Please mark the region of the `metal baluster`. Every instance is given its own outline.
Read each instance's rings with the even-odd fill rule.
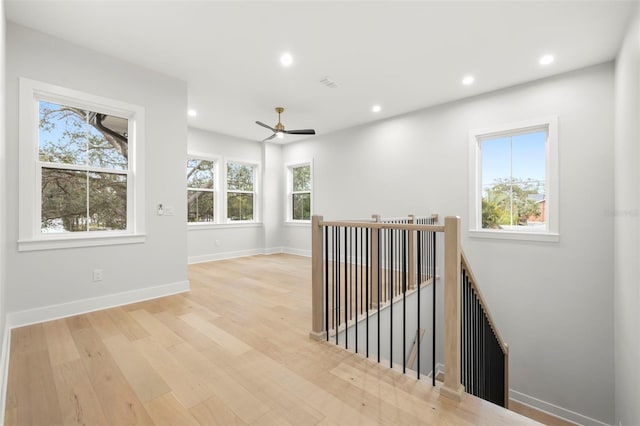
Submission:
[[[417,379],[420,380],[420,350],[421,344],[420,340],[421,318],[420,313],[421,308],[420,306],[421,302],[420,298],[420,294],[422,267],[422,254],[421,245],[422,235],[423,231],[417,231],[417,249],[416,253],[417,257],[417,282],[417,329],[416,333],[417,347]]]
[[[329,314],[330,316],[329,307],[329,260],[328,251],[329,247],[328,234],[329,234],[327,225],[324,228],[324,258],[325,274],[324,278],[325,282],[325,323],[326,341],[329,341]]]
[[[349,283],[347,276],[348,249],[347,242],[347,228],[345,225],[344,230],[344,251],[343,249],[344,257],[345,285],[344,290],[344,294],[345,300],[344,299],[345,312],[344,318],[345,326],[344,331],[345,343],[345,349],[348,349],[348,310],[349,304],[348,297],[349,291],[348,287]]]

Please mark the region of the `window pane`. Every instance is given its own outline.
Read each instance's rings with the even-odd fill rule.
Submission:
[[[546,231],[545,202],[546,130],[491,139],[481,140],[482,166],[482,228],[536,231]]]
[[[214,203],[213,192],[205,191],[193,191],[189,190],[187,198],[188,206],[188,222],[214,222]]]
[[[92,166],[111,169],[124,170],[128,169],[128,119],[93,112],[89,112],[87,129],[88,149],[89,164]]]
[[[295,167],[293,169],[293,191],[311,191],[311,182],[310,167],[308,164],[307,166]]]
[[[68,107],[44,101],[39,101],[39,133],[38,137],[39,151],[39,160],[63,164],[86,164],[87,144],[87,127],[86,122],[89,112],[78,108]]]
[[[228,190],[232,190],[253,191],[253,173],[254,167],[250,165],[235,163],[227,163],[227,186]]]
[[[87,173],[82,171],[66,170],[47,168],[42,168],[42,175],[41,232],[46,233],[59,233],[83,231],[87,231],[87,205],[86,193]]]
[[[127,176],[118,174],[108,173],[89,173],[89,231],[126,230],[127,226]]]
[[[241,193],[237,193],[229,192],[227,199],[227,216],[228,220],[236,221],[237,220],[253,220],[253,194]]]
[[[297,194],[292,194],[292,203],[293,209],[292,216],[293,220],[310,220],[311,216],[310,208],[311,206],[311,198],[309,193],[301,193]]]
[[[206,160],[194,159],[187,159],[187,186],[191,188],[207,188],[211,189],[214,188],[213,166],[215,162]]]
[[[128,166],[128,120],[122,118],[44,101],[39,101],[39,160],[63,164],[88,164],[95,167],[126,170]]]

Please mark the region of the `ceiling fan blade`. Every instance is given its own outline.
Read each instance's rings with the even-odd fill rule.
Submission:
[[[276,131],[275,129],[270,126],[259,121],[256,121],[256,125],[257,124],[268,129],[269,129],[275,133]]]
[[[277,135],[275,132],[273,135],[267,138],[262,140],[262,142],[265,142],[270,140],[276,137]]]
[[[286,130],[283,132],[287,134],[302,135],[315,135],[316,133],[314,129],[301,129],[297,130]]]

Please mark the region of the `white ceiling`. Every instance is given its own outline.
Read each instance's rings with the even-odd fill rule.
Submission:
[[[7,0],[6,19],[187,81],[189,107],[198,110],[198,117],[189,117],[189,125],[252,140],[261,140],[271,134],[254,123],[257,119],[272,125],[278,120],[273,107],[286,107],[282,120],[288,129],[311,128],[322,134],[594,64],[613,60],[620,45],[634,1],[481,1],[343,2],[337,1],[235,2],[175,0],[171,1],[57,1]],[[278,57],[285,51],[291,52],[295,63],[289,68],[282,68]],[[555,55],[556,61],[548,67],[540,67],[537,59],[546,52]],[[477,81],[471,86],[463,86],[460,79],[472,73]],[[331,90],[320,83],[327,75],[339,85]],[[370,107],[375,103],[382,105],[382,112],[373,114]],[[300,140],[289,135],[286,141]]]

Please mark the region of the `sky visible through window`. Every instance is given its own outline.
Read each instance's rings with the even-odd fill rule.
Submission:
[[[547,136],[545,130],[514,136],[509,136],[483,140],[481,144],[482,160],[482,182],[483,192],[501,179],[533,180],[540,183],[539,193],[543,194],[545,190],[544,184],[545,177],[546,152],[545,145]]]

